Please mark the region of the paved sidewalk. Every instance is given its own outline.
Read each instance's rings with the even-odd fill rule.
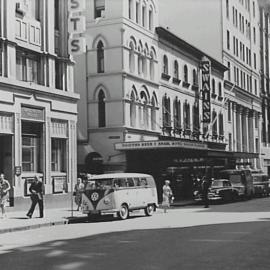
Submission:
[[[47,226],[51,226],[68,224],[70,220],[85,216],[79,211],[73,211],[73,218],[72,213],[70,209],[63,208],[61,209],[51,209],[45,210],[45,214],[44,218],[39,218],[39,213],[37,208],[33,216],[30,220],[26,215],[26,211],[14,211],[8,212],[7,208],[7,218],[0,218],[0,234],[9,232],[20,231],[38,228]]]
[[[7,207],[7,218],[0,218],[0,234],[4,233],[34,229],[42,227],[51,226],[62,225],[66,224],[73,223],[76,219],[86,217],[86,215],[84,215],[79,211],[73,211],[73,216],[70,208],[50,209],[46,209],[44,218],[39,218],[39,213],[38,209],[36,209],[32,218],[30,220],[26,215],[26,211],[10,211]],[[177,207],[186,206],[194,204],[194,201],[180,201],[172,203],[172,208]]]

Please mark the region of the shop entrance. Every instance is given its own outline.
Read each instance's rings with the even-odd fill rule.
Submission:
[[[12,135],[4,135],[0,134],[0,173],[4,173],[5,177],[5,179],[9,181],[10,185],[11,185],[10,198],[9,203],[10,201],[10,206],[13,206],[13,176],[14,178],[13,169],[13,158]]]

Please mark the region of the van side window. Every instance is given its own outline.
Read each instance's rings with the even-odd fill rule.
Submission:
[[[141,186],[141,183],[139,178],[137,177],[135,177],[134,180],[135,186]]]
[[[146,178],[141,178],[141,186],[147,186],[147,182]]]
[[[134,183],[133,178],[127,178],[127,186],[130,187],[134,187]]]
[[[113,187],[117,188],[120,187],[121,188],[122,187],[126,187],[127,186],[126,183],[125,178],[121,178],[117,179],[118,178],[114,179],[113,183]]]

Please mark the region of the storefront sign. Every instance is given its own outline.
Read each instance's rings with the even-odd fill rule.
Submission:
[[[177,141],[144,141],[142,142],[137,142],[117,143],[115,145],[115,149],[118,150],[133,150],[152,149],[177,148],[198,149],[207,149],[207,145],[202,143],[197,142]]]
[[[21,167],[22,166],[15,166],[15,174],[16,176],[20,176],[21,174],[21,170],[22,172]]]
[[[203,113],[203,117],[202,121],[205,123],[210,123],[211,121],[211,100],[210,81],[210,76],[211,64],[210,60],[205,59],[201,62],[202,76],[202,101]]]
[[[69,15],[68,26],[68,30],[70,34],[70,38],[68,44],[69,50],[69,54],[74,55],[81,54],[85,52],[86,50],[86,42],[85,37],[81,36],[86,30],[86,21],[85,17],[80,14],[85,10],[85,0],[69,0],[69,6],[68,4],[69,11],[70,17]]]
[[[26,119],[35,120],[44,121],[44,110],[42,109],[27,107],[22,107],[21,110],[21,117],[22,119]]]
[[[53,193],[63,193],[64,189],[65,191],[66,183],[66,176],[56,176],[58,177],[53,177]]]

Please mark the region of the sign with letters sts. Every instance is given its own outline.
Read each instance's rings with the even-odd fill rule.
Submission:
[[[85,37],[80,35],[84,34],[84,33],[86,29],[86,25],[85,16],[81,15],[81,14],[85,9],[85,0],[68,0],[69,17],[68,22],[68,31],[70,35],[69,42],[69,54],[71,55],[75,55],[80,54],[85,52],[86,46]]]
[[[203,117],[202,122],[206,123],[210,123],[211,121],[211,101],[210,82],[210,76],[211,64],[210,60],[205,59],[201,62],[202,76],[202,101]]]

